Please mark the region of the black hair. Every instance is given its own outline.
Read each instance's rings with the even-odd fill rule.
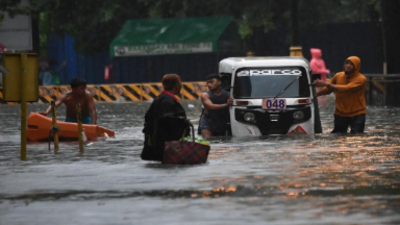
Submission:
[[[86,80],[83,79],[78,77],[77,78],[73,78],[70,83],[71,88],[76,88],[81,86],[85,86],[85,88],[87,84]]]
[[[208,75],[205,79],[206,81],[209,80],[214,79],[214,78],[220,81],[222,80],[222,77],[218,74],[212,74]]]

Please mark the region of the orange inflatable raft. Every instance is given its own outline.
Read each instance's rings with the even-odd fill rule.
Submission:
[[[52,128],[52,119],[37,113],[30,113],[28,120],[27,139],[30,141],[47,141],[49,137],[49,133]],[[94,140],[100,137],[115,137],[115,132],[97,125],[91,125],[83,124],[82,127],[85,134],[88,140]],[[78,139],[78,123],[69,123],[65,122],[57,121],[57,125],[61,129],[57,132],[60,139],[74,140]]]

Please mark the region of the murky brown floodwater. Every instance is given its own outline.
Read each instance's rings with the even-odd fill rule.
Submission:
[[[80,156],[77,142],[61,143],[59,154],[49,153],[47,143],[36,143],[28,145],[28,161],[19,161],[19,106],[0,106],[0,225],[27,224],[160,224],[166,225],[173,224],[400,224],[400,108],[378,107],[368,107],[366,134],[357,136],[329,134],[333,124],[333,98],[329,97],[325,106],[321,108],[324,135],[316,135],[250,138],[216,138],[212,140],[212,147],[207,164],[195,166],[167,166],[141,161],[139,156],[142,148],[142,137],[143,115],[150,103],[98,103],[99,125],[116,130],[116,138],[98,141],[85,148],[85,153]],[[183,102],[190,117],[197,120],[200,111],[199,102]],[[46,105],[29,105],[29,111],[40,111],[46,109]],[[64,119],[62,107],[58,112],[60,119]]]

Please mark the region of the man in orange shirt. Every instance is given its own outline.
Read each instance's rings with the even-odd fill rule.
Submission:
[[[347,133],[348,127],[350,126],[352,134],[359,133],[363,133],[364,131],[366,116],[365,88],[367,79],[363,75],[359,73],[361,63],[359,58],[355,56],[348,57],[344,64],[344,71],[336,74],[332,79],[330,83],[317,79],[314,83],[316,87],[324,87],[321,91],[317,92],[316,97],[329,94],[335,90],[336,104],[334,116],[334,128],[332,133]]]

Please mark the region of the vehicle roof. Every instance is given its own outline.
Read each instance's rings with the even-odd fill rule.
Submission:
[[[232,73],[232,71],[238,68],[247,67],[270,67],[293,66],[301,66],[305,68],[309,71],[311,71],[310,65],[307,59],[300,57],[292,57],[289,56],[285,57],[234,57],[226,58],[220,61],[219,70],[220,73]]]

